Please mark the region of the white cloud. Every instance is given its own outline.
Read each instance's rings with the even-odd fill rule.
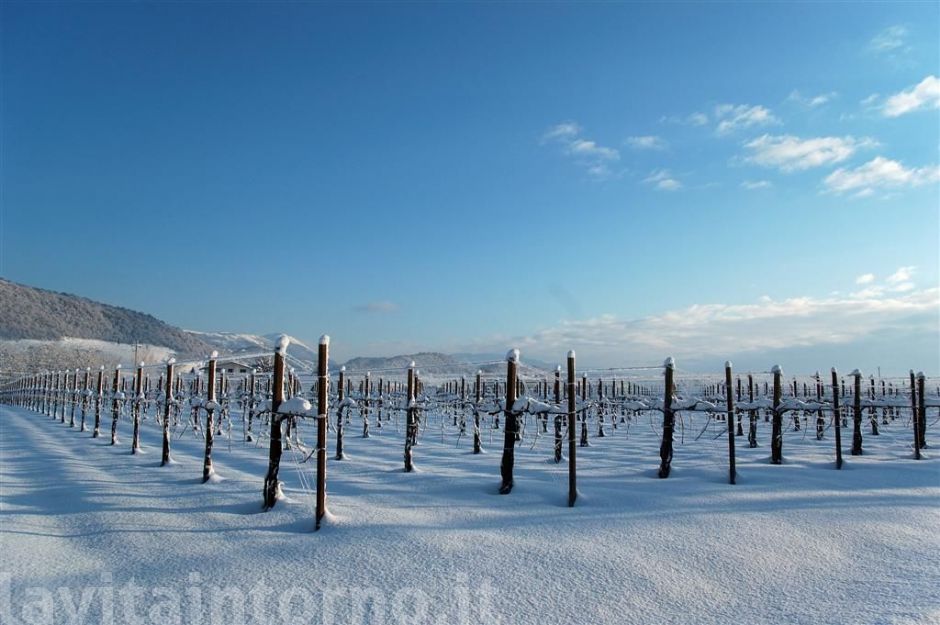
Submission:
[[[682,360],[722,359],[733,354],[844,344],[878,335],[899,326],[910,332],[936,332],[936,311],[940,303],[940,289],[934,288],[890,294],[879,287],[852,294],[778,299],[765,296],[751,304],[699,304],[642,318],[623,318],[609,314],[587,319],[566,321],[525,336],[509,339],[524,352],[547,358],[557,357],[570,349],[576,349],[579,356],[593,362],[622,363],[627,356],[634,364],[660,363],[665,355],[675,355],[682,367]],[[503,336],[499,346],[504,346],[507,338]]]
[[[577,123],[569,121],[561,123],[547,130],[542,136],[542,144],[550,143],[561,145],[566,153],[587,171],[590,176],[596,179],[605,179],[612,175],[609,164],[619,160],[620,156],[619,151],[614,148],[603,146],[582,136],[582,129]]]
[[[626,144],[635,149],[648,150],[661,150],[665,149],[667,144],[661,137],[657,136],[648,135],[646,136],[631,136],[626,139]]]
[[[771,182],[766,180],[760,180],[756,181],[745,181],[741,183],[741,186],[746,189],[751,190],[765,189],[773,186]]]
[[[804,96],[797,90],[793,90],[786,100],[791,101],[808,108],[815,108],[823,105],[830,101],[838,95],[836,91],[815,95],[817,96]]]
[[[573,140],[569,144],[568,149],[571,154],[577,156],[585,157],[589,159],[595,159],[603,161],[619,159],[619,152],[615,149],[602,146],[593,141],[578,138]]]
[[[916,85],[887,98],[883,108],[883,114],[888,117],[897,117],[912,112],[924,109],[940,109],[940,78],[931,74]]]
[[[546,142],[558,139],[564,139],[574,137],[581,133],[581,128],[576,122],[563,122],[549,129],[543,134],[542,141]]]
[[[869,48],[874,51],[880,53],[892,53],[907,50],[907,38],[908,32],[906,28],[900,25],[894,25],[883,30],[873,37],[869,44]]]
[[[877,93],[873,93],[860,101],[860,105],[866,108],[873,106],[878,100],[881,94]]]
[[[897,271],[888,277],[886,281],[891,284],[905,283],[910,281],[913,275],[916,270],[916,266],[905,266],[897,269]]]
[[[675,116],[677,115],[663,116],[659,119],[661,123],[668,123],[695,126],[703,126],[708,124],[709,120],[708,116],[704,113],[696,111],[685,116]]]
[[[682,184],[673,176],[669,170],[665,169],[653,170],[644,180],[644,182],[651,184],[660,190],[670,191],[674,191],[682,188]]]
[[[384,314],[396,312],[399,308],[397,304],[393,302],[385,300],[379,300],[358,305],[353,309],[357,312],[376,314]]]
[[[856,285],[861,285],[873,283],[875,279],[875,275],[871,273],[867,273],[858,276],[855,281]]]
[[[759,126],[780,124],[780,120],[774,116],[770,110],[762,106],[721,104],[715,108],[715,118],[721,120],[716,128],[716,132],[721,135],[728,134],[736,130]]]
[[[853,192],[862,197],[871,195],[876,189],[909,188],[940,181],[940,166],[935,165],[918,168],[906,168],[899,162],[879,156],[854,169],[840,168],[825,177],[824,184],[827,190],[838,194]]]
[[[819,137],[804,139],[790,135],[769,135],[765,134],[746,143],[744,147],[752,152],[745,161],[767,167],[775,167],[788,172],[808,169],[825,165],[839,163],[846,160],[860,149],[878,145],[875,141],[869,138],[857,139],[851,136],[839,137]]]

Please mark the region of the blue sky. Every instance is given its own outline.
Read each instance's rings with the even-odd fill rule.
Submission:
[[[557,360],[573,347],[592,366],[658,363],[667,354],[704,369],[731,357],[757,368],[774,360],[801,371],[833,365],[940,371],[938,152],[940,148],[940,5],[934,3],[574,4],[60,3],[2,4],[2,276],[141,310],[188,329],[286,333],[309,339],[329,332],[338,358],[419,350],[493,351],[516,345],[539,359]]]

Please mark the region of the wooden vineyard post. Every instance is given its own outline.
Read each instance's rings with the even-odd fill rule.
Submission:
[[[873,404],[869,408],[869,417],[871,429],[871,435],[876,436],[880,435],[878,426],[877,411]],[[869,398],[874,402],[876,396],[875,391],[875,380],[873,374],[870,378],[870,385]]]
[[[317,454],[316,495],[316,510],[315,529],[319,530],[323,519],[326,513],[326,446],[329,384],[328,360],[329,336],[325,335],[320,337],[318,350],[317,411]]]
[[[915,374],[912,368],[909,373],[910,377],[911,401],[912,421],[914,441],[915,459],[920,461],[921,457],[921,452],[919,428],[919,421],[917,396]]]
[[[245,434],[245,442],[253,442],[253,423],[255,412],[255,398],[257,385],[256,384],[256,370],[252,369],[249,374],[246,391],[248,404],[247,427]]]
[[[412,449],[417,437],[417,423],[415,411],[415,364],[413,360],[409,366],[407,374],[406,417],[404,462],[404,468],[405,472],[411,472],[414,470]]]
[[[856,368],[850,375],[854,377],[853,419],[853,434],[851,451],[851,455],[863,455],[863,442],[861,430],[862,411],[861,406],[861,383],[862,373]]]
[[[218,353],[213,351],[210,357],[208,365],[207,382],[207,398],[204,406],[206,410],[205,445],[203,472],[202,480],[204,484],[209,481],[214,472],[212,461],[212,449],[214,441],[214,414],[217,406],[216,395],[216,379],[217,359]]]
[[[117,424],[120,413],[120,402],[121,398],[119,394],[120,382],[120,374],[121,366],[119,363],[115,369],[112,387],[112,413],[111,436],[111,445],[117,445]]]
[[[53,407],[52,418],[53,420],[58,418],[59,407],[60,399],[60,379],[61,373],[57,371],[55,375],[53,387]]]
[[[917,373],[917,396],[918,400],[916,416],[918,420],[918,424],[917,431],[919,439],[918,444],[918,449],[923,449],[927,447],[926,436],[926,409],[925,386],[925,373],[922,371]]]
[[[170,358],[167,362],[166,368],[165,385],[164,404],[162,430],[162,444],[161,467],[170,463],[170,443],[169,424],[173,399],[173,393],[172,393],[175,358]]]
[[[345,459],[344,448],[344,430],[345,418],[343,414],[343,405],[345,397],[346,382],[345,373],[345,366],[340,368],[338,384],[338,406],[336,418],[336,447],[335,460],[341,460]]]
[[[568,506],[573,507],[577,497],[576,458],[576,443],[575,439],[576,421],[576,397],[575,386],[576,382],[575,361],[575,350],[570,350],[567,355],[567,394],[568,426],[568,449],[569,455],[568,459],[569,469]]]
[[[727,409],[727,422],[728,436],[729,458],[729,483],[734,485],[736,481],[735,442],[734,419],[735,411],[732,390],[732,363],[726,360],[725,367],[725,386]]]
[[[816,428],[816,439],[821,441],[824,437],[825,425],[825,420],[821,409],[817,411]],[[820,374],[817,370],[815,375],[816,387],[816,399],[818,404],[822,404],[822,384]]]
[[[284,399],[285,357],[290,338],[282,334],[277,343],[274,358],[270,428],[269,465],[263,486],[264,509],[269,510],[274,507],[280,495],[280,484],[278,478],[279,465],[283,449],[281,426],[281,420],[278,412]]]
[[[363,431],[362,438],[370,438],[369,425],[369,403],[371,380],[371,373],[367,371],[363,385],[364,389],[363,398],[362,414],[363,418]]]
[[[841,440],[841,426],[842,424],[840,412],[840,398],[838,374],[836,369],[832,367],[831,374],[831,382],[833,398],[833,424],[835,436],[836,458],[836,469],[841,469],[843,464]]]
[[[582,447],[586,447],[590,446],[588,437],[587,418],[588,414],[587,407],[587,398],[588,384],[586,372],[582,377],[580,389],[581,393],[582,407],[580,417],[581,421],[580,446]]]
[[[782,413],[780,409],[782,390],[781,386],[782,370],[778,365],[774,365],[771,371],[773,375],[772,418],[771,459],[771,464],[782,464],[783,460],[782,447],[783,440],[782,419]]]
[[[75,427],[75,413],[78,401],[78,379],[79,369],[75,368],[73,373],[72,384],[70,396],[71,398],[70,418],[69,427]]]
[[[133,404],[133,419],[132,454],[136,454],[141,451],[140,444],[140,424],[142,404],[144,396],[142,390],[143,370],[144,362],[139,362],[136,371]]]
[[[507,377],[505,399],[505,411],[504,446],[501,463],[501,474],[502,482],[499,490],[500,494],[509,494],[513,487],[513,477],[514,455],[518,422],[514,408],[515,401],[517,396],[517,371],[520,354],[518,349],[512,349],[507,354]]]
[[[483,388],[482,385],[482,370],[476,371],[475,388],[474,422],[473,443],[473,453],[478,454],[482,452],[480,414],[479,414]]]
[[[742,390],[742,381],[739,375],[736,379],[736,396],[735,398],[737,402],[741,402]],[[743,422],[742,424],[743,416],[740,410],[737,415],[737,427],[736,436],[743,436]]]
[[[90,367],[86,367],[84,375],[82,395],[82,406],[81,413],[80,432],[86,432],[86,417],[89,403],[90,383]]]
[[[95,417],[92,437],[95,438],[99,437],[100,433],[100,425],[101,411],[103,399],[103,385],[104,365],[101,365],[98,372],[97,378],[95,406]]]
[[[758,412],[752,407],[750,407],[748,411],[749,423],[748,440],[749,448],[758,448],[757,435]],[[748,377],[748,393],[750,405],[753,406],[754,398],[754,391],[753,376],[749,372]]]
[[[560,384],[561,366],[556,366],[553,390],[554,398],[554,402],[557,412],[554,419],[554,459],[555,463],[560,463],[562,456],[562,449],[563,445],[562,436],[562,415],[560,411],[561,394],[560,390],[561,382]]]
[[[673,357],[668,357],[664,363],[664,379],[665,377],[663,408],[663,434],[660,451],[661,463],[658,474],[659,478],[667,478],[670,473],[673,454],[673,437],[675,418],[672,406],[673,385],[675,364]]]

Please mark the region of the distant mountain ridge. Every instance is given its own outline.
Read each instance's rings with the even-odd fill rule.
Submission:
[[[65,338],[89,339],[126,344],[140,343],[167,348],[179,354],[188,356],[208,353],[213,349],[212,345],[195,336],[147,314],[94,301],[80,296],[27,286],[0,278],[0,339],[12,340],[25,339],[55,341]]]
[[[262,335],[230,332],[203,332],[184,330],[166,323],[148,314],[99,302],[80,296],[23,285],[0,278],[0,368],[21,371],[79,366],[112,365],[118,362],[129,363],[136,357],[151,363],[174,355],[180,358],[204,359],[215,349],[225,358],[272,353],[279,334]],[[455,376],[471,376],[479,369],[490,376],[505,371],[504,354],[447,354],[436,351],[386,357],[354,357],[344,364],[351,374],[364,374],[368,371],[396,371],[404,373],[413,360],[424,376],[443,378]],[[289,363],[312,368],[316,366],[318,348],[291,336],[288,351]],[[527,362],[524,357],[519,367],[522,375],[541,375],[551,367],[537,361]],[[340,364],[330,361],[331,372],[337,372]]]

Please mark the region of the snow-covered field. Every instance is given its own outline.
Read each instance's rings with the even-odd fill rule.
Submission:
[[[144,455],[131,455],[129,423],[122,423],[118,447],[40,415],[2,405],[0,415],[0,623],[326,623],[689,624],[766,623],[871,625],[940,623],[940,454],[929,449],[920,463],[911,459],[907,416],[883,427],[881,437],[865,436],[865,456],[849,456],[850,432],[844,430],[845,468],[836,472],[831,429],[823,442],[793,430],[785,434],[785,465],[769,465],[769,424],[759,421],[761,448],[748,450],[745,437],[738,437],[738,485],[727,484],[726,439],[715,422],[696,442],[706,417],[685,415],[685,443],[677,442],[672,476],[657,480],[660,415],[645,416],[578,450],[580,496],[575,508],[566,507],[567,467],[551,463],[551,439],[545,437],[518,448],[514,491],[498,496],[500,432],[483,438],[489,453],[473,456],[466,436],[457,448],[455,431],[433,416],[415,451],[416,473],[402,473],[403,434],[391,422],[362,440],[355,422],[347,429],[345,461],[329,460],[329,525],[313,533],[312,463],[302,465],[287,451],[280,471],[289,500],[267,513],[261,511],[261,487],[267,461],[267,448],[224,438],[215,442],[214,463],[221,482],[200,484],[203,440],[188,432],[172,441],[175,464],[160,469],[159,432],[151,417],[143,428]],[[304,440],[315,440],[309,425],[303,425]]]

